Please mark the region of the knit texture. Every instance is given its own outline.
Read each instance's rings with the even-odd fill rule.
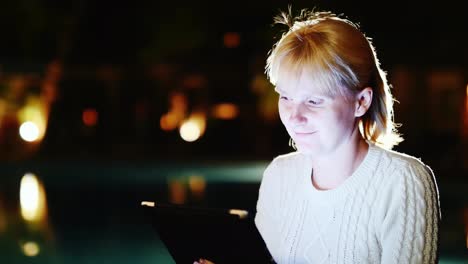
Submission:
[[[270,252],[277,263],[416,263],[437,263],[439,211],[439,198],[435,178],[430,168],[417,159],[408,155],[384,149],[369,143],[369,151],[354,173],[335,189],[323,191],[315,189],[311,181],[312,165],[303,154],[296,152],[280,156],[274,159],[265,170],[259,192],[255,222]]]

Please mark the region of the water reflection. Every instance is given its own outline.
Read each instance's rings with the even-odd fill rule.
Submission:
[[[7,230],[7,212],[4,203],[4,198],[2,197],[2,193],[0,193],[0,235],[4,234]]]
[[[236,208],[250,210],[254,207],[258,192],[259,176],[266,163],[232,163],[199,166],[187,164],[161,164],[121,166],[96,165],[77,163],[62,165],[48,164],[38,168],[27,166],[31,172],[25,173],[21,166],[7,165],[0,167],[0,256],[0,263],[54,263],[58,264],[99,263],[132,263],[136,264],[157,263],[172,263],[169,255],[141,211],[140,201],[154,201],[163,203],[194,204],[210,207]],[[440,264],[468,262],[468,202],[465,195],[468,186],[466,182],[453,183],[440,180],[443,220],[441,224]],[[234,210],[230,212],[244,218],[246,211]]]
[[[193,175],[189,176],[188,181],[189,187],[193,198],[198,201],[203,200],[205,192],[206,186],[206,181],[204,177],[199,175]]]
[[[183,204],[186,202],[187,198],[187,193],[185,185],[183,179],[177,178],[173,178],[175,179],[170,179],[168,183],[169,191],[169,200],[171,203],[178,204]]]
[[[463,212],[464,221],[465,231],[466,243],[466,247],[468,250],[468,207],[465,207],[464,211]],[[468,88],[467,91],[468,93]]]
[[[33,257],[38,255],[40,251],[40,247],[39,246],[36,242],[30,241],[26,242],[25,242],[21,247],[24,254],[29,257]]]
[[[207,184],[204,176],[199,175],[190,175],[187,177],[172,177],[168,180],[169,194],[169,202],[176,204],[183,204],[187,203],[189,199],[198,202],[202,201],[204,199],[206,187]]]
[[[45,219],[47,210],[45,193],[44,188],[42,184],[37,177],[37,176],[31,173],[26,173],[22,178],[20,184],[20,197],[21,213],[24,220],[32,222],[43,222]]]

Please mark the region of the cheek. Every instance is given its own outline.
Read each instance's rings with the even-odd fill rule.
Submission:
[[[350,129],[353,127],[355,118],[350,108],[343,108],[341,109],[336,109],[333,113],[329,118],[329,120],[333,122],[332,123],[331,125],[340,127],[343,129]]]
[[[286,106],[283,105],[285,104],[279,103],[278,104],[278,110],[280,118],[283,123],[286,121],[286,117],[288,116],[288,111]]]

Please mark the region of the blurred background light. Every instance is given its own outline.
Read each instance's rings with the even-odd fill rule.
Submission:
[[[29,121],[22,123],[19,129],[19,133],[22,139],[28,142],[33,142],[39,139],[40,134],[38,126],[33,122]]]
[[[199,175],[193,175],[189,177],[188,181],[189,187],[193,196],[198,199],[204,198],[203,197],[205,192],[206,186],[206,181],[204,177]]]
[[[7,212],[4,205],[4,199],[3,201],[1,194],[0,197],[0,234],[6,233],[8,225],[7,218]]]
[[[217,104],[213,107],[212,112],[213,117],[220,119],[229,120],[238,117],[239,111],[238,106],[232,103],[219,103],[221,104]]]
[[[33,96],[29,96],[26,100],[25,105],[18,111],[17,115],[18,121],[22,124],[20,128],[20,135],[23,140],[30,142],[41,140],[44,136],[46,131],[48,116],[48,107],[39,97]]]
[[[180,128],[180,135],[182,139],[188,142],[192,142],[197,140],[201,135],[201,130],[198,124],[193,120],[188,120],[184,122]]]
[[[239,33],[235,32],[226,32],[223,39],[224,41],[224,46],[228,48],[235,48],[239,46],[240,42],[240,37]]]
[[[176,204],[183,204],[186,202],[187,198],[187,192],[186,185],[183,179],[177,178],[173,178],[168,181],[169,199],[170,202]]]
[[[98,113],[95,109],[89,108],[84,110],[83,111],[82,116],[82,120],[85,125],[88,126],[94,126],[97,124],[98,120]]]
[[[170,112],[161,116],[160,121],[160,126],[162,130],[166,131],[170,131],[176,129],[179,122],[176,114],[172,112]]]
[[[197,140],[204,134],[206,126],[206,118],[204,114],[200,113],[195,113],[190,116],[187,120],[183,122],[180,128],[179,132],[182,139],[188,142],[192,142]]]

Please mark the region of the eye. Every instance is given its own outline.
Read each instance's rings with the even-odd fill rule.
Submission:
[[[280,94],[280,98],[279,96],[280,100],[289,100],[289,98],[285,96],[281,95]]]
[[[322,100],[318,99],[309,99],[307,102],[309,105],[316,106],[321,104],[322,102]]]

